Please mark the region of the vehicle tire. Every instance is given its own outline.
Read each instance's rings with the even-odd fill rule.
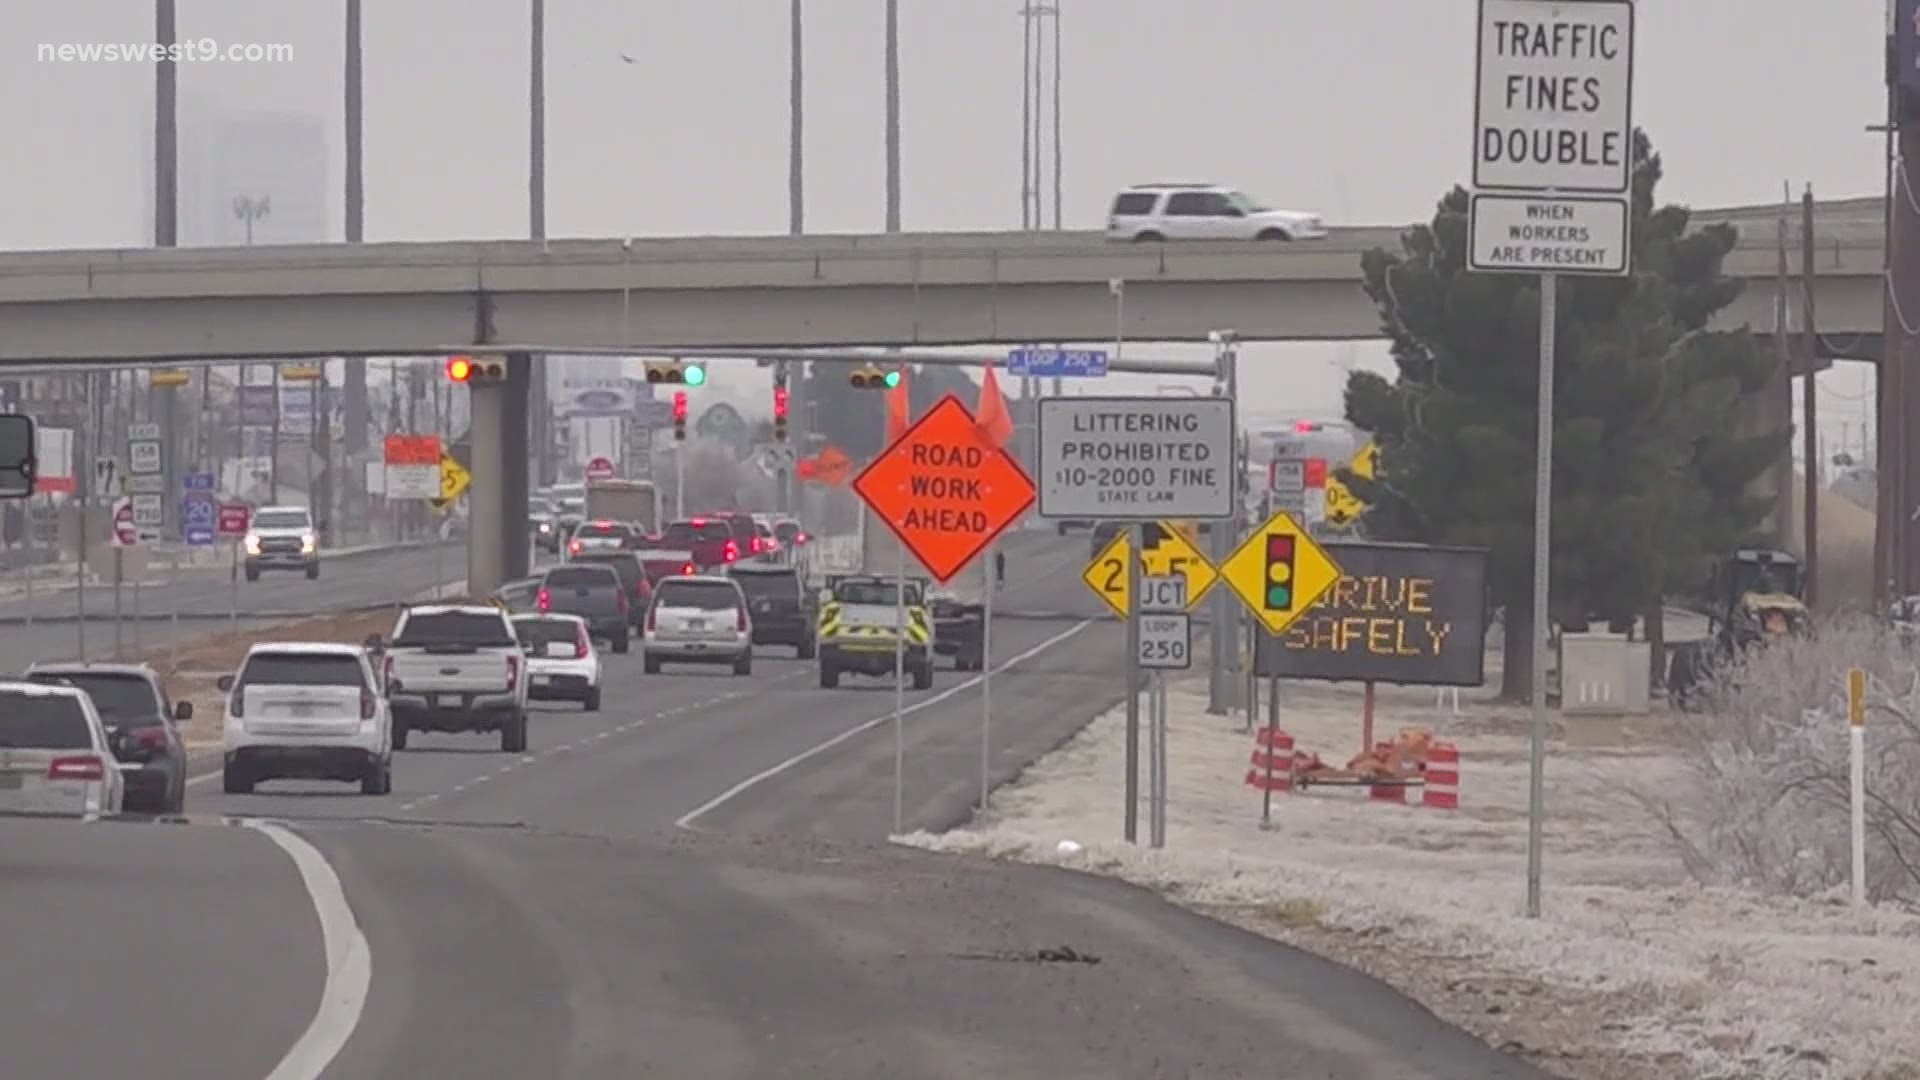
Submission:
[[[585,712],[599,712],[601,707],[601,689],[596,686],[588,689],[583,699],[583,706]]]
[[[1063,537],[1067,536],[1069,531],[1067,524],[1064,522],[1059,522],[1056,527],[1058,536]]]
[[[733,674],[740,676],[750,676],[752,672],[752,655],[750,651],[736,659],[733,665]]]
[[[1289,241],[1293,238],[1285,230],[1276,228],[1268,228],[1260,231],[1254,238],[1258,241]]]
[[[822,688],[832,689],[837,687],[839,683],[839,672],[837,668],[827,663],[821,663],[819,673],[819,683]]]
[[[186,790],[184,772],[182,778],[176,790],[168,795],[164,800],[161,812],[166,815],[175,816],[183,815]]]
[[[524,752],[527,746],[527,716],[525,712],[516,712],[500,728],[500,747],[503,752],[514,753]]]
[[[1165,238],[1162,234],[1150,230],[1136,234],[1133,238],[1133,242],[1137,243],[1156,242],[1164,242]]]
[[[403,750],[407,748],[408,728],[403,724],[397,721],[392,725],[392,749],[397,750]]]
[[[244,569],[245,579],[249,582],[258,582],[260,575],[260,571],[254,567],[248,567]]]
[[[933,669],[931,661],[914,668],[912,672],[913,688],[917,690],[925,690],[931,688],[933,684]]]
[[[643,653],[643,671],[647,674],[659,674],[661,671],[661,660],[651,654]]]
[[[318,563],[308,564],[305,570],[305,575],[308,580],[317,580],[320,576],[320,567]]]
[[[391,760],[382,760],[371,766],[361,780],[362,795],[381,796],[391,794]]]
[[[804,639],[796,645],[796,658],[800,660],[813,660],[817,654],[815,644],[811,638]]]
[[[630,650],[630,635],[628,631],[623,630],[611,639],[612,650],[617,654],[626,655]]]
[[[232,765],[223,766],[222,777],[223,792],[227,794],[250,794],[254,791],[255,782],[253,777],[240,768]]]

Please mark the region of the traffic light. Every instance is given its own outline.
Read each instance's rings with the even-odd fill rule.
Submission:
[[[665,383],[692,386],[702,386],[706,380],[705,365],[697,362],[673,362],[671,363],[651,363],[646,366],[646,379],[649,384]]]
[[[477,383],[494,383],[506,381],[506,364],[504,360],[493,358],[475,358],[464,356],[453,356],[447,361],[445,369],[450,381],[466,384]]]
[[[1266,543],[1265,609],[1271,611],[1289,611],[1293,608],[1295,559],[1295,538],[1287,535],[1268,535]]]
[[[901,378],[899,370],[883,370],[876,366],[870,364],[854,369],[850,376],[850,384],[857,389],[892,389],[898,386]]]
[[[677,441],[685,441],[688,415],[688,400],[686,391],[678,391],[674,393],[672,405],[673,409],[674,436]]]
[[[788,437],[788,390],[783,386],[776,386],[773,391],[773,433],[776,440],[785,441]]]

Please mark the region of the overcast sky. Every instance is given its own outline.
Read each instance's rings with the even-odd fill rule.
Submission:
[[[1114,189],[1143,180],[1209,179],[1238,185],[1275,205],[1320,210],[1333,223],[1398,223],[1425,216],[1437,194],[1465,174],[1470,146],[1474,3],[1467,0],[1056,0],[1063,9],[1066,226],[1097,227]],[[787,0],[548,0],[549,234],[580,236],[783,232],[786,228]],[[1635,107],[1668,162],[1667,198],[1701,207],[1777,200],[1783,181],[1827,197],[1879,192],[1881,139],[1862,130],[1882,117],[1883,0],[1640,0]],[[366,239],[407,240],[525,235],[527,0],[366,0]],[[151,0],[7,4],[9,58],[0,65],[0,131],[13,151],[0,190],[0,244],[13,249],[143,244],[142,157],[153,75],[144,64],[38,63],[37,44],[150,41]],[[902,0],[904,216],[908,230],[994,229],[1019,226],[1021,24],[1014,0]],[[882,0],[807,0],[807,210],[809,231],[876,231],[883,222]],[[181,37],[293,46],[292,63],[181,65],[182,98],[315,113],[340,130],[340,0],[179,0]],[[1250,349],[1249,406],[1259,411],[1334,411],[1342,364],[1379,362],[1378,346],[1295,345]],[[1862,376],[1841,368],[1835,389],[1852,395]],[[330,185],[340,186],[337,134]]]

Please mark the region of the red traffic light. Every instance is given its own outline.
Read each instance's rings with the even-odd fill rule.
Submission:
[[[788,414],[788,391],[781,387],[776,387],[773,392],[773,414],[776,419],[785,419]]]
[[[673,401],[673,416],[676,422],[683,422],[687,419],[688,411],[688,399],[686,391],[679,391],[674,394]]]
[[[446,366],[446,374],[450,380],[463,383],[469,381],[474,371],[474,364],[468,357],[456,356],[448,359]]]

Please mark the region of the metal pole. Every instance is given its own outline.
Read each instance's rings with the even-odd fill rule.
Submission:
[[[143,559],[140,573],[135,576],[133,581],[132,614],[132,634],[134,651],[137,655],[143,651],[143,639],[142,589],[145,572],[146,555],[150,554],[150,549],[143,547]]]
[[[1029,77],[1034,49],[1033,38],[1034,30],[1030,2],[1024,5],[1020,13],[1023,19],[1022,115],[1020,199],[1023,230],[1034,228],[1030,187],[1033,168],[1031,135],[1034,106],[1031,81]],[[1027,393],[1023,385],[1023,397]]]
[[[1210,598],[1208,715],[1226,715],[1229,678],[1229,652],[1237,635],[1231,632],[1235,614],[1239,609],[1230,596],[1224,594]],[[1229,399],[1237,401],[1236,363],[1232,340],[1223,332],[1215,340],[1216,368],[1225,378]],[[1215,522],[1209,540],[1209,554],[1217,565],[1230,555],[1237,537],[1237,517]]]
[[[230,629],[236,629],[239,603],[240,538],[234,538],[230,544],[231,563],[230,561],[229,616]]]
[[[1279,729],[1280,709],[1278,690],[1278,676],[1269,679],[1268,689],[1266,727],[1268,738],[1266,749],[1266,783],[1263,791],[1262,828],[1270,826],[1271,814],[1274,746],[1273,741]],[[1257,687],[1257,674],[1250,678],[1250,686]],[[1250,727],[1254,709],[1250,706],[1248,714]],[[1286,770],[1291,774],[1292,761],[1290,756]]]
[[[1147,790],[1149,846],[1157,847],[1159,835],[1157,796],[1160,785],[1160,766],[1158,736],[1159,720],[1157,682],[1157,672],[1146,672],[1144,680],[1145,686],[1145,727],[1147,770],[1146,786]]]
[[[1541,913],[1545,741],[1547,732],[1546,684],[1549,618],[1550,546],[1554,404],[1554,375],[1557,309],[1557,275],[1548,272],[1540,278],[1540,356],[1538,394],[1532,594],[1532,643],[1529,806],[1526,915],[1537,919]]]
[[[1810,609],[1817,603],[1819,568],[1818,496],[1821,465],[1818,443],[1817,405],[1817,382],[1819,339],[1816,327],[1815,304],[1814,196],[1810,184],[1805,187],[1802,203],[1802,258],[1803,328],[1806,366],[1803,370],[1802,421],[1804,475],[1803,498],[1803,599]]]
[[[1170,770],[1168,750],[1169,699],[1165,674],[1156,672],[1154,678],[1157,701],[1154,736],[1157,762],[1157,776],[1154,794],[1153,847],[1157,849],[1166,847],[1167,804]]]
[[[271,503],[278,504],[280,496],[279,482],[280,478],[279,462],[283,407],[279,364],[271,364],[271,384],[273,392],[273,406],[270,449],[269,498]]]
[[[685,465],[684,443],[677,443],[674,450],[675,470],[675,520],[684,519],[684,501]]]
[[[992,707],[991,702],[992,673],[991,652],[991,636],[992,614],[995,585],[993,564],[994,546],[990,544],[981,558],[983,592],[980,664],[982,694],[981,762],[981,792],[980,809],[983,814],[988,807],[990,790],[991,728]]]
[[[1850,795],[1850,835],[1851,899],[1856,906],[1864,906],[1866,902],[1865,821],[1864,809],[1865,797],[1865,761],[1864,726],[1850,724],[1849,735],[1850,757],[1849,785]]]
[[[793,236],[804,232],[804,157],[803,0],[790,0],[790,65],[789,196],[789,231]]]
[[[122,638],[123,631],[122,608],[123,549],[116,546],[114,550],[113,567],[113,615],[114,637],[113,656],[116,661],[123,659],[124,654]]]
[[[901,231],[901,181],[900,82],[898,0],[886,0],[885,11],[886,141],[886,232],[895,233]]]
[[[895,650],[895,682],[893,726],[894,746],[893,831],[896,836],[903,831],[903,781],[904,747],[903,725],[904,711],[906,617],[904,599],[904,589],[906,577],[906,553],[904,544],[897,544]]]
[[[177,59],[173,58],[169,47],[177,43],[177,16],[175,0],[155,0],[155,41],[162,46],[155,67],[155,108],[154,181],[155,185],[154,242],[157,247],[174,247],[178,241]]]
[[[34,620],[34,596],[33,583],[35,567],[34,548],[34,517],[32,499],[22,502],[23,516],[23,542],[25,561],[25,609],[24,620],[27,627],[32,627]]]
[[[83,662],[88,659],[86,636],[86,575],[88,567],[87,532],[87,504],[94,496],[90,493],[88,497],[79,500],[78,511],[78,556],[76,562],[76,643],[77,659]]]
[[[1126,681],[1125,809],[1123,823],[1124,839],[1129,843],[1137,843],[1137,824],[1139,793],[1140,676],[1139,657],[1140,645],[1141,563],[1138,553],[1145,549],[1146,527],[1143,522],[1130,526],[1132,553],[1127,566],[1128,594]]]
[[[1063,208],[1064,204],[1063,185],[1062,118],[1061,108],[1062,86],[1061,8],[1065,0],[1054,0],[1054,22],[1053,121],[1053,175],[1054,229],[1063,229]],[[1056,395],[1060,391],[1056,384]]]

